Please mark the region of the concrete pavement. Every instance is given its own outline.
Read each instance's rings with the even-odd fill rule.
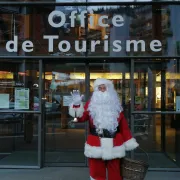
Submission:
[[[88,168],[83,168],[59,167],[46,167],[48,168],[43,168],[39,170],[25,170],[27,169],[21,170],[23,169],[18,170],[12,169],[0,169],[0,180],[89,180]],[[147,176],[145,180],[180,180],[180,172],[148,172]]]

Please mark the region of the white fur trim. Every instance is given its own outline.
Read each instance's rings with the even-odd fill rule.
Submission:
[[[113,139],[109,138],[101,138],[101,147],[93,146],[88,145],[90,144],[85,143],[85,149],[84,154],[86,157],[93,158],[101,158],[105,160],[109,160],[119,158],[121,158],[125,156],[125,146],[123,144],[120,146],[114,146],[113,148]]]
[[[112,154],[113,142],[113,138],[102,138],[100,139],[102,151],[102,159],[111,159]]]
[[[113,85],[112,81],[111,81],[107,79],[101,78],[97,78],[94,82],[94,89],[98,86],[103,84],[107,85],[111,85],[112,86]]]
[[[125,142],[124,143],[126,151],[128,151],[133,150],[139,146],[139,145],[134,138],[131,138],[131,139]]]
[[[95,179],[90,176],[90,180],[95,180]]]
[[[83,104],[82,102],[79,108],[73,108],[73,104],[72,103],[69,107],[69,115],[73,117],[75,117],[75,111],[76,113],[76,117],[82,117],[84,110]]]

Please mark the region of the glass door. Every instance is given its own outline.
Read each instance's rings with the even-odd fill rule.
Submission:
[[[49,63],[45,64],[44,71],[44,108],[45,130],[45,165],[50,166],[67,166],[65,165],[76,166],[81,165],[85,166],[86,160],[84,156],[84,146],[86,134],[86,123],[78,123],[73,127],[68,123],[73,119],[68,113],[68,107],[71,102],[71,94],[72,90],[76,89],[80,90],[81,93],[85,95],[85,64],[75,64],[67,63],[63,64],[55,63]]]
[[[41,150],[39,146],[41,142],[40,128],[41,120],[40,116],[41,116],[39,109],[34,107],[40,104],[40,96],[41,96],[39,86],[40,83],[39,78],[39,60],[15,60],[7,59],[5,60],[0,60],[0,145],[0,168],[40,168],[40,154]]]
[[[150,168],[179,168],[180,164],[179,151],[180,153],[179,142],[180,137],[179,134],[179,116],[178,112],[179,84],[179,60],[175,59],[170,59],[166,60],[162,59],[150,59],[148,60],[135,60],[134,67],[134,73],[138,73],[138,78],[134,80],[134,114],[133,112],[134,125],[133,127],[134,133],[141,147],[149,154],[150,162]],[[135,153],[135,157],[147,161],[147,158],[143,152],[136,149]]]

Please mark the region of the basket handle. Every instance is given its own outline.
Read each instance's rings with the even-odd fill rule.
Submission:
[[[143,151],[146,155],[148,160],[148,164],[149,163],[149,159],[150,159],[148,154],[145,150],[140,147],[138,147],[139,149]]]

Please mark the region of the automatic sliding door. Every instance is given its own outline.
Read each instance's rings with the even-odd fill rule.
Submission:
[[[11,60],[7,59],[0,61],[0,168],[38,168],[40,165],[40,149],[38,148],[40,143],[39,133],[41,130],[39,127],[40,121],[39,102],[40,104],[39,95],[39,61],[37,60],[30,61],[22,60]]]
[[[77,123],[74,128],[68,123],[73,119],[68,113],[68,107],[71,102],[71,94],[72,90],[77,89],[83,94],[85,94],[85,64],[68,64],[70,63],[62,64],[49,64],[51,63],[45,65],[45,84],[44,97],[45,101],[44,105],[45,117],[45,125],[46,129],[45,138],[45,164],[49,166],[71,165],[85,165],[84,148],[85,139],[86,131],[86,123]]]
[[[179,73],[178,67],[179,61],[174,59],[166,60],[155,60],[152,59],[148,60],[135,60],[134,69],[134,73],[137,74],[137,79],[134,78],[134,111],[138,113],[133,114],[134,120],[134,134],[138,140],[142,148],[149,154],[150,160],[150,168],[179,168],[180,163],[178,153],[179,155],[180,149],[178,146],[179,140],[179,134],[177,116],[177,110],[176,106],[179,90],[178,91],[179,81]],[[135,157],[147,161],[147,158],[143,152],[136,149],[135,153]]]

